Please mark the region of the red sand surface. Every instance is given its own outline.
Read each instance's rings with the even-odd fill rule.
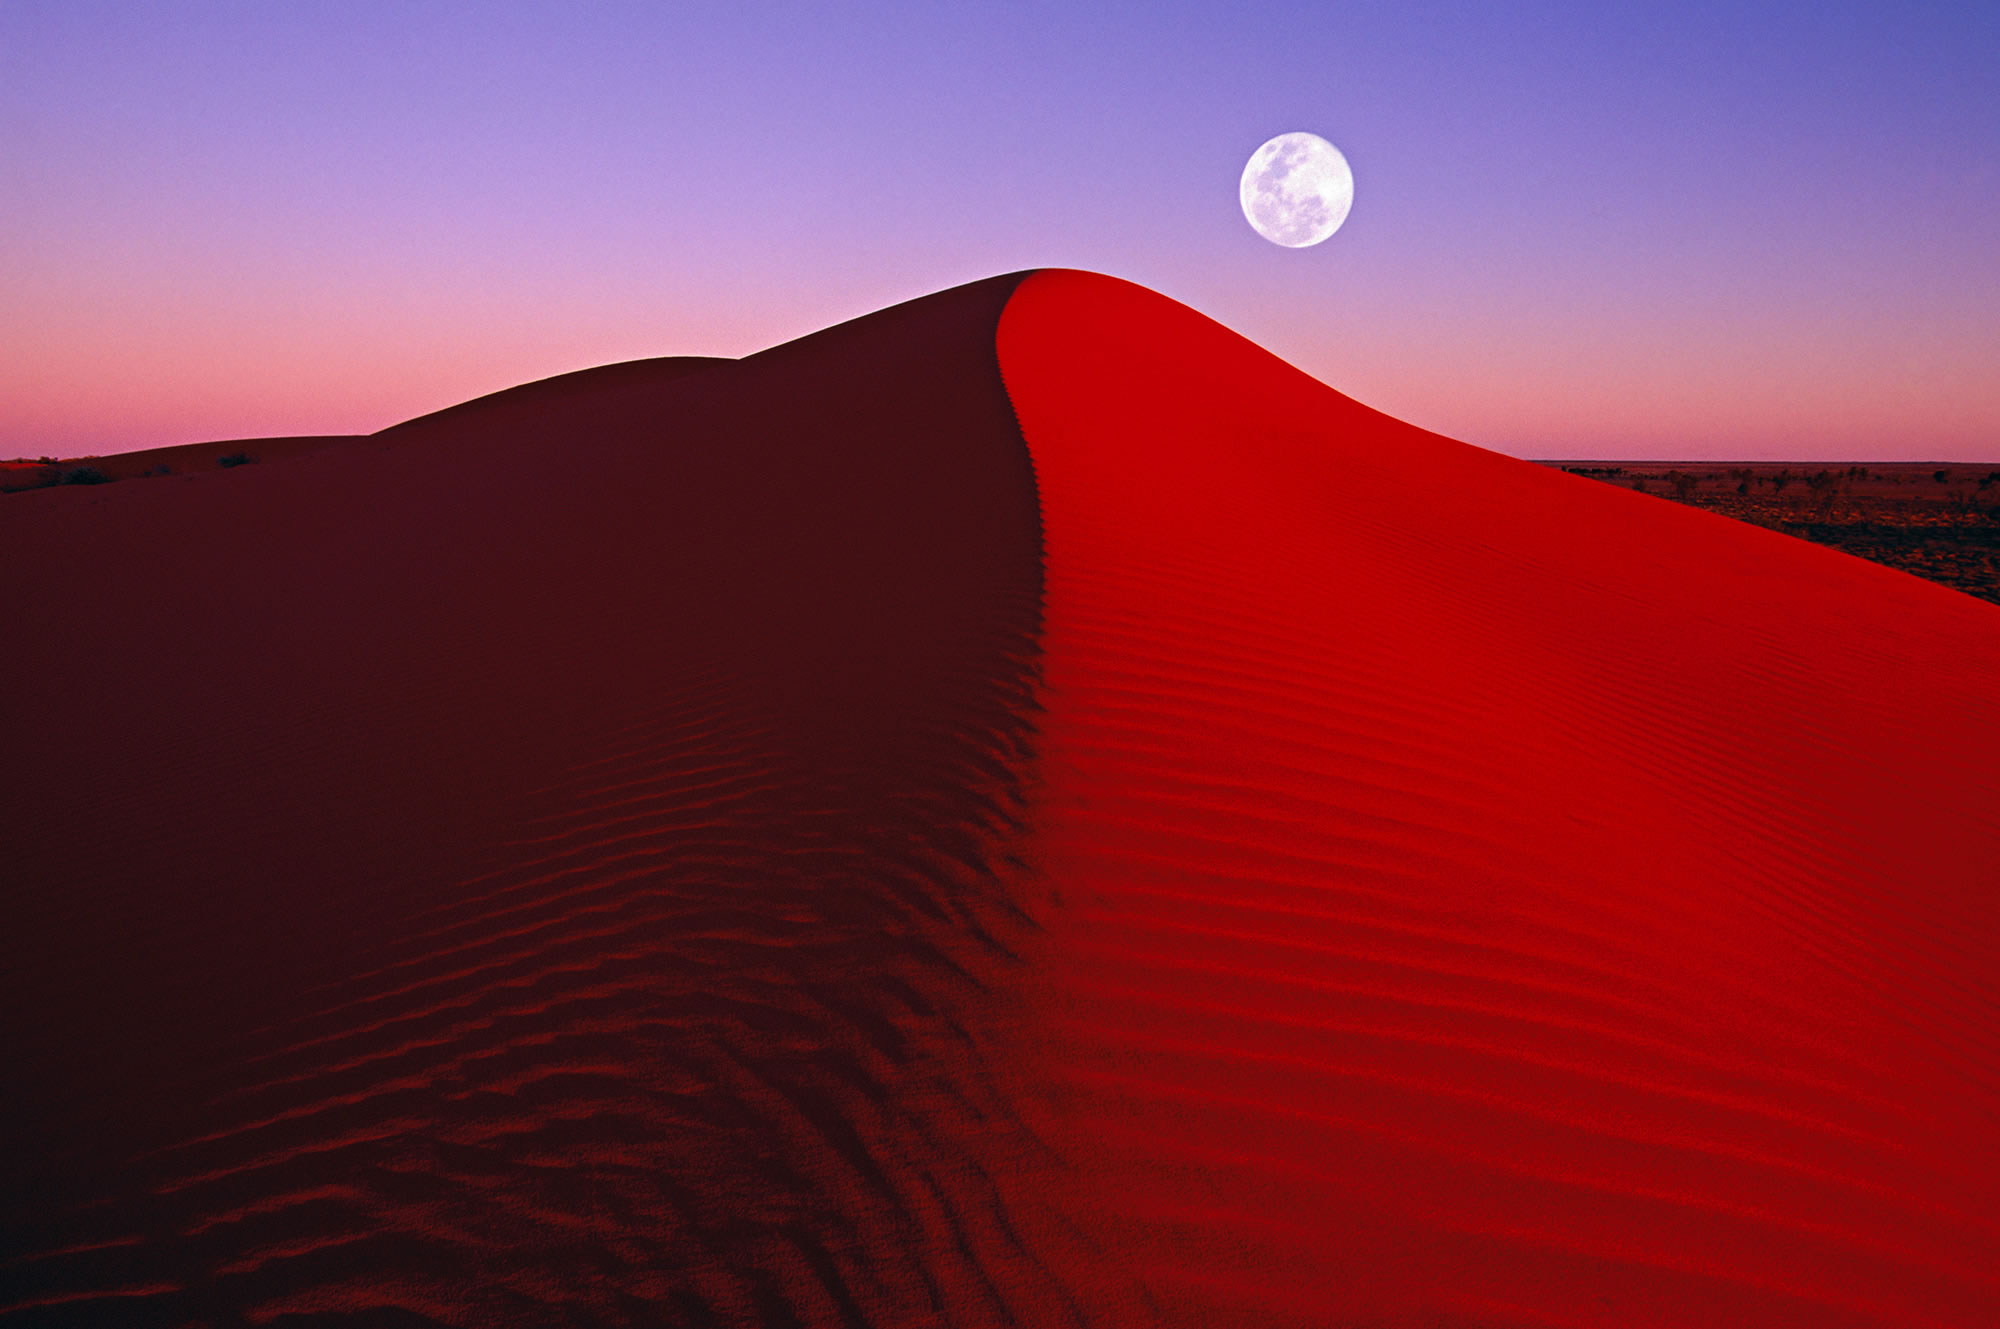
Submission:
[[[1994,890],[2000,878],[2000,609],[1805,543],[1456,444],[1370,412],[1165,297],[1107,278],[1055,270],[947,291],[737,362],[638,362],[531,385],[273,465],[0,499],[7,758],[0,762],[0,1022],[10,1079],[0,1110],[0,1321],[28,1324],[1095,1324],[1405,1326],[1990,1325],[2000,1297],[2000,1040]]]
[[[1098,275],[1046,271],[1019,289],[999,325],[1000,362],[1038,472],[1047,560],[1034,870],[1053,891],[1036,1013],[1051,1035],[1034,1122],[1080,1167],[1087,1226],[1125,1255],[1175,1324],[1990,1325],[2000,1305],[2000,1039],[1996,891],[2000,884],[2000,611],[1967,597],[1806,543],[1479,451],[1371,412],[1161,296]]]

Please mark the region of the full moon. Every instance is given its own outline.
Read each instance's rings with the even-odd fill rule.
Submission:
[[[1337,231],[1351,210],[1354,178],[1346,158],[1331,142],[1309,132],[1291,132],[1269,139],[1250,158],[1240,178],[1240,202],[1246,219],[1264,238],[1284,247],[1301,248],[1319,244]]]

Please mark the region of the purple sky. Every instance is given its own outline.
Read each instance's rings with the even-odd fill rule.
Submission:
[[[1197,307],[1363,402],[1467,441],[1526,456],[2000,461],[2000,4],[1674,4],[1136,4],[884,5],[384,3],[0,3],[0,456],[108,452],[209,438],[370,430],[490,389],[607,361],[666,354],[743,354],[927,291],[1023,266],[1076,266],[1129,277]],[[1237,208],[1237,173],[1261,141],[1293,128],[1326,135],[1354,164],[1357,200],[1346,227],[1319,248],[1286,251],[1255,236]]]

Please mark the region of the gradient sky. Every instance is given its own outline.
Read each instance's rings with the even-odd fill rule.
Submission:
[[[919,294],[1020,267],[1074,266],[1130,277],[1200,309],[1352,396],[1425,427],[1524,457],[2000,459],[2000,4],[1680,3],[1088,4],[428,3],[118,3],[0,0],[0,456],[101,453],[224,437],[362,431],[525,380],[615,360],[670,354],[741,355]],[[1285,251],[1251,232],[1235,198],[1242,163],[1268,136],[1299,128],[1330,137],[1354,164],[1357,200],[1344,230],[1319,248]]]

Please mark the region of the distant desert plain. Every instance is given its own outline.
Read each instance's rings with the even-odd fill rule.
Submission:
[[[1790,534],[2000,603],[2000,465],[1927,462],[1771,462],[1561,461],[1539,463]]]

